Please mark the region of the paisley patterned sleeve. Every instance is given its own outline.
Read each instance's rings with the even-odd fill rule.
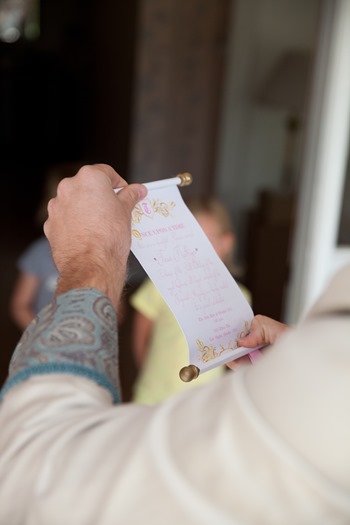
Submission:
[[[42,310],[26,330],[19,342],[11,359],[8,379],[5,383],[1,393],[1,397],[13,386],[35,374],[72,374],[82,376],[91,380],[108,390],[117,404],[120,400],[119,376],[118,363],[118,342],[116,314],[111,302],[103,293],[95,289],[79,289],[67,292],[57,297]]]

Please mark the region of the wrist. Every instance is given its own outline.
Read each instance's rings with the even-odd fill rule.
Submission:
[[[97,259],[92,259],[88,256],[80,258],[76,258],[66,263],[60,273],[56,290],[56,296],[73,289],[82,288],[95,288],[105,294],[111,301],[116,311],[118,305],[121,293],[124,285],[125,275],[125,268],[116,268],[115,259],[103,259],[109,263],[103,263]]]

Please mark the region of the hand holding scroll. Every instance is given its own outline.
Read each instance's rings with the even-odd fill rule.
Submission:
[[[252,320],[249,333],[237,341],[237,346],[242,347],[251,348],[259,346],[263,347],[272,344],[284,333],[291,328],[285,324],[272,319],[266,316],[260,315],[256,315]],[[250,361],[247,355],[243,357],[227,363],[228,368],[234,369],[244,362]]]

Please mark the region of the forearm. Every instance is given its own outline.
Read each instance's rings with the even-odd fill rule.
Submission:
[[[139,369],[141,369],[148,354],[150,341],[153,325],[153,321],[149,319],[144,315],[140,312],[135,311],[134,316],[132,342],[133,351],[135,363]]]
[[[38,292],[40,281],[37,276],[25,271],[21,271],[15,285],[10,301],[9,310],[11,317],[16,324],[23,332],[36,316],[34,305],[35,298]]]
[[[38,317],[25,331],[16,349],[11,361],[9,376],[4,386],[2,394],[5,394],[8,389],[31,376],[38,374],[66,373],[85,377],[106,388],[112,395],[115,401],[119,401],[118,356],[117,321],[114,307],[109,298],[98,290],[89,288],[72,290],[67,293],[63,292],[45,308],[40,312]]]
[[[145,360],[145,358],[148,352],[148,347],[137,345],[135,344],[133,347],[134,361],[136,365],[139,370],[143,367]]]

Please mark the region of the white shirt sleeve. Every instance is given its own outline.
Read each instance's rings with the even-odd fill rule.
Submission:
[[[0,523],[15,525],[97,524],[210,525],[242,524],[247,525],[350,524],[350,390],[349,313],[343,305],[343,294],[347,294],[346,305],[350,307],[350,278],[340,297],[342,314],[324,306],[329,296],[333,305],[332,287],[309,318],[292,333],[285,336],[258,361],[224,377],[216,382],[181,394],[158,406],[150,407],[127,404],[113,405],[111,391],[82,375],[60,374],[33,375],[7,391],[0,410],[0,484]]]

